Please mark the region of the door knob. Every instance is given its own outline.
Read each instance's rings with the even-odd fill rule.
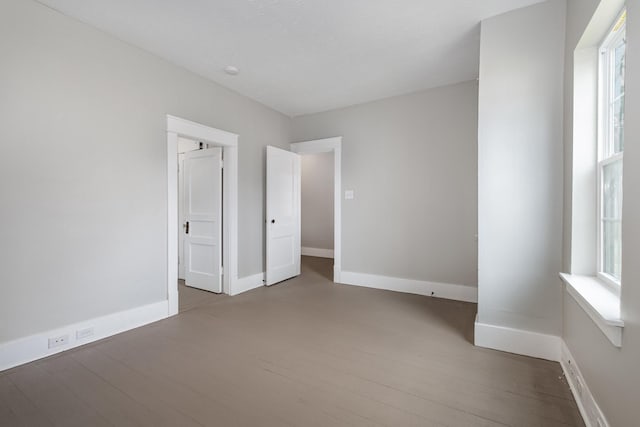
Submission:
[[[275,224],[275,219],[272,219],[271,222],[273,224]]]
[[[185,225],[184,224],[185,230],[185,234],[189,234],[189,222],[187,221]]]

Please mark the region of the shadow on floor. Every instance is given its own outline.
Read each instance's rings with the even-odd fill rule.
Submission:
[[[301,262],[302,274],[310,272],[316,273],[327,280],[333,283],[333,259],[316,257],[308,256],[302,256],[302,264]]]

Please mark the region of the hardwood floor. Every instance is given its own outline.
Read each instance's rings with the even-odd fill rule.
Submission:
[[[178,316],[52,357],[0,373],[0,426],[348,426],[583,426],[559,364],[480,348],[471,345],[476,305],[330,283],[331,260],[304,257],[302,276],[278,285],[230,297],[180,290],[181,312]]]
[[[223,294],[217,294],[186,286],[184,280],[178,280],[179,302],[179,312],[182,313],[193,308],[215,301],[215,299],[221,299],[228,298],[228,296]]]

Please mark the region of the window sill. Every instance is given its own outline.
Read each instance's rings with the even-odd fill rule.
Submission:
[[[621,317],[620,301],[620,297],[613,292],[606,284],[596,277],[592,276],[585,276],[560,273],[561,279],[565,282],[567,291],[576,301],[596,324],[615,347],[621,347],[622,341],[622,331],[624,323]]]

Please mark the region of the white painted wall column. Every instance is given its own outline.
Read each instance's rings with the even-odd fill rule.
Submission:
[[[562,307],[562,291],[558,276],[562,259],[562,129],[565,2],[553,0],[508,13],[483,21],[481,29],[478,145],[478,245],[479,297],[475,339],[476,345],[555,360],[559,360]]]

